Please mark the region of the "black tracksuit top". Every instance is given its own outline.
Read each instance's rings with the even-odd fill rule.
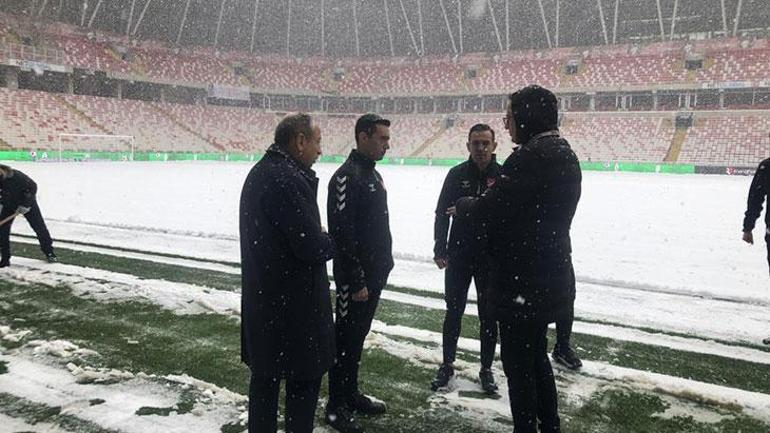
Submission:
[[[376,287],[375,281],[380,281],[385,278],[393,268],[392,241],[389,225],[389,215],[387,201],[387,193],[381,176],[375,168],[375,162],[367,158],[354,149],[343,165],[335,172],[330,181],[327,207],[329,231],[337,247],[337,253],[334,259],[333,273],[337,286],[350,285],[349,292],[354,293],[365,287]]]
[[[450,216],[446,215],[447,208],[454,206],[457,200],[462,197],[478,197],[494,184],[500,172],[500,165],[493,156],[493,159],[483,172],[479,170],[476,164],[470,159],[452,168],[446,176],[438,201],[435,213],[434,234],[434,258],[447,258],[454,261],[467,263],[477,251],[479,237],[483,231],[471,224],[458,224],[456,219],[452,219],[450,232]]]

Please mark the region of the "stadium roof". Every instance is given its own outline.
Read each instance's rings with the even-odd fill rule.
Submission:
[[[81,26],[130,34],[136,38],[161,40],[171,44],[213,46],[223,49],[251,50],[262,53],[282,53],[297,56],[319,55],[336,56],[410,56],[483,52],[537,48],[582,46],[676,38],[692,34],[701,34],[706,37],[752,33],[763,35],[770,33],[770,0],[3,0],[0,11],[29,15],[45,21],[61,21]]]

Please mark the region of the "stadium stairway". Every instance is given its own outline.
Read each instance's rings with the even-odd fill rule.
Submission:
[[[105,52],[111,57],[115,60],[119,62],[126,62],[129,66],[129,67],[135,74],[145,76],[147,75],[146,68],[139,58],[138,56],[132,56],[132,60],[128,61],[124,60],[122,56],[110,47],[105,48]]]
[[[162,108],[157,106],[153,104],[148,105],[161,115],[176,125],[180,128],[197,137],[206,143],[213,148],[219,151],[226,151],[226,149],[221,145],[208,138],[199,132],[195,130],[185,123],[178,119],[172,114]]]
[[[677,162],[682,149],[683,144],[687,136],[688,129],[683,127],[677,127],[674,134],[672,138],[671,144],[664,159],[664,162],[671,163],[675,163]],[[664,121],[671,122],[668,119]]]
[[[226,75],[230,75],[237,78],[237,82],[242,86],[247,87],[250,85],[249,80],[246,76],[236,73],[235,67],[231,64],[227,64],[222,66],[222,70],[224,71]]]
[[[334,73],[333,68],[325,69],[322,76],[325,84],[324,87],[325,91],[329,92],[333,94],[340,94],[340,87],[342,80],[338,81],[334,79]]]
[[[15,30],[8,28],[6,34],[5,32],[5,36],[8,38],[8,42],[18,44],[22,44],[22,40]]]
[[[115,60],[120,62],[124,61],[124,60],[120,54],[110,47],[106,47],[104,50],[107,54]]]
[[[564,65],[561,65],[558,73],[558,77],[561,88],[562,87],[568,88],[573,86],[574,78],[577,75],[581,74],[583,71],[583,65],[578,66],[577,74],[568,74],[566,73]]]
[[[147,69],[140,56],[135,55],[131,56],[131,60],[129,63],[131,70],[135,73],[142,76],[147,76]]]
[[[95,128],[107,135],[114,135],[114,132],[110,130],[85,113],[76,106],[68,101],[62,96],[58,94],[52,94],[53,97],[64,106],[68,110],[72,113],[86,121],[90,125]]]
[[[13,150],[14,148],[7,142],[1,138],[0,139],[0,150]]]
[[[407,156],[412,157],[419,157],[428,149],[432,146],[432,144],[439,140],[444,133],[448,130],[443,126],[443,121],[442,125],[437,132],[436,132],[429,138],[419,146],[412,153]],[[428,154],[423,156],[429,156]]]

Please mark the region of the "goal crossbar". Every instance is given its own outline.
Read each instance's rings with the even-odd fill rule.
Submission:
[[[100,134],[86,134],[64,133],[59,133],[58,136],[59,158],[59,162],[63,161],[62,160],[63,150],[63,145],[62,138],[68,137],[77,138],[109,138],[123,140],[128,140],[130,147],[130,153],[129,160],[133,161],[134,157],[134,144],[135,136],[129,135],[122,135]]]

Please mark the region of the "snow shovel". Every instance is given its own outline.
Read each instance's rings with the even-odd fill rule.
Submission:
[[[19,215],[21,214],[19,212],[15,212],[15,213],[9,216],[2,220],[0,220],[0,226],[4,225],[5,224],[13,219]]]

